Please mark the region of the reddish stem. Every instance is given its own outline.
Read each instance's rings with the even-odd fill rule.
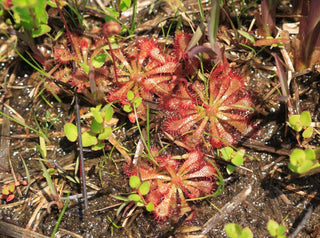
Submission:
[[[71,33],[68,27],[64,17],[61,10],[60,6],[57,0],[55,0],[56,5],[62,20],[65,26],[66,30],[67,37],[69,40],[71,44],[72,50],[75,51],[75,47],[73,42],[72,39]]]
[[[108,37],[106,37],[106,38],[110,51],[113,62],[115,77],[117,83],[119,84],[117,69],[116,64],[115,57],[112,49],[111,44]]]

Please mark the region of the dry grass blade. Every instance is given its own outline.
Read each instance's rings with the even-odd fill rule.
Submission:
[[[33,237],[42,238],[48,238],[48,236],[45,236],[36,232],[30,230],[24,229],[15,225],[0,221],[0,233],[9,237],[20,238],[35,238]]]
[[[201,233],[201,235],[205,235],[213,229],[218,223],[219,222],[223,220],[241,204],[247,197],[251,192],[252,191],[252,187],[250,184],[249,187],[241,192],[232,199],[233,200],[229,202],[221,208],[221,213],[218,213],[208,220],[204,226],[202,227],[204,227]]]

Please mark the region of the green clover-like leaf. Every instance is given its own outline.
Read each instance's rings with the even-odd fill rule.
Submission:
[[[112,133],[112,131],[111,127],[108,126],[103,128],[103,132],[102,133],[98,135],[98,139],[100,140],[104,140],[108,138]]]
[[[0,192],[4,195],[9,195],[10,194],[9,187],[8,185],[3,185],[2,190],[2,192]]]
[[[84,147],[87,147],[95,145],[98,143],[98,140],[94,134],[90,132],[84,132],[82,135],[82,142]]]
[[[141,197],[137,194],[132,194],[127,197],[132,201],[137,202],[141,202],[142,201]]]
[[[288,166],[292,171],[300,174],[308,172],[312,167],[314,163],[315,159],[315,153],[314,151],[310,149],[306,149],[305,151],[301,149],[296,149],[291,153],[290,158],[290,162]]]
[[[126,104],[123,106],[124,111],[129,113],[130,112],[133,110],[131,106],[132,105]]]
[[[303,111],[300,116],[300,120],[302,124],[302,126],[307,127],[311,124],[312,120],[311,121],[311,116],[309,111]]]
[[[154,209],[154,204],[151,202],[150,202],[146,205],[146,209],[148,212],[152,212]]]
[[[230,224],[225,225],[225,231],[228,237],[233,238],[252,238],[253,236],[253,235],[250,229],[247,227],[243,229],[237,224],[232,223],[228,223]]]
[[[136,189],[140,186],[141,182],[139,177],[137,176],[131,176],[129,180],[129,184],[131,188]]]
[[[228,164],[226,170],[228,174],[232,174],[234,171],[235,170],[235,166],[231,164]]]
[[[146,182],[143,182],[139,188],[139,190],[142,195],[146,195],[148,194],[150,189],[150,185],[149,181],[144,181]]]
[[[105,146],[105,143],[101,142],[96,143],[98,144],[92,146],[91,149],[94,151],[102,150]]]
[[[231,160],[234,153],[234,150],[230,147],[225,147],[219,150],[221,152],[221,156],[224,160],[229,161]]]
[[[294,130],[298,132],[302,130],[303,128],[303,126],[300,120],[300,115],[294,115],[289,118],[289,123],[290,127],[294,129]]]
[[[100,103],[99,105],[95,107],[91,107],[90,110],[94,118],[98,123],[102,123],[103,121],[103,120],[100,110],[102,105]]]
[[[92,60],[92,65],[94,68],[98,68],[102,67],[106,60],[106,53],[102,53],[98,55]]]
[[[233,158],[231,160],[232,163],[237,166],[241,166],[243,163],[243,157],[245,153],[245,151],[243,150],[238,150],[235,154]]]
[[[120,5],[120,9],[121,11],[125,11],[129,8],[131,4],[131,0],[121,0]]]
[[[136,106],[136,108],[140,106],[142,102],[142,98],[141,97],[137,97],[133,99],[132,102],[134,106],[135,108]]]
[[[74,142],[77,140],[78,135],[78,131],[76,125],[75,125],[71,123],[66,123],[64,127],[64,132],[66,136],[69,141]]]
[[[285,237],[283,234],[285,233],[285,227],[281,225],[279,225],[276,221],[270,220],[269,220],[267,224],[267,229],[272,237],[278,237],[276,238]]]
[[[131,101],[134,99],[134,93],[132,91],[128,91],[127,94],[127,98],[130,102]]]
[[[93,120],[91,124],[91,128],[92,132],[97,133],[97,134],[100,133],[101,130],[103,126],[103,124],[96,121],[98,120],[94,119]]]
[[[302,134],[303,138],[310,138],[312,136],[313,132],[313,127],[309,126],[308,128],[304,130]]]
[[[102,111],[104,111],[104,121],[106,121],[106,122],[111,120],[113,116],[113,109],[110,103],[109,105],[106,106],[108,107],[104,107]]]

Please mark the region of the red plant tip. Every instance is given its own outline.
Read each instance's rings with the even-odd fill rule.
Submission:
[[[88,48],[88,42],[85,40],[81,40],[80,45],[81,50],[83,48]]]
[[[120,24],[114,21],[108,21],[110,22],[106,22],[103,26],[102,29],[102,33],[105,37],[109,37],[111,36],[120,34],[121,28]]]
[[[5,9],[5,10],[9,10],[11,6],[12,7],[13,6],[12,1],[13,0],[8,0],[4,2],[3,5]]]
[[[136,117],[134,113],[130,113],[128,117],[131,123],[135,123],[136,119]]]

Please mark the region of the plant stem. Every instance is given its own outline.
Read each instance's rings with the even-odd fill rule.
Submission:
[[[88,202],[86,186],[85,171],[84,166],[84,162],[83,147],[81,133],[80,112],[78,98],[77,91],[77,87],[75,87],[74,90],[75,98],[76,116],[77,125],[78,133],[78,145],[79,149],[80,167],[80,171],[82,179],[83,196],[84,200],[85,212],[88,208]]]
[[[67,194],[67,198],[66,200],[63,208],[60,214],[56,224],[51,235],[51,238],[54,238],[57,231],[60,223],[65,212],[67,207],[68,207],[69,199],[69,193]]]

